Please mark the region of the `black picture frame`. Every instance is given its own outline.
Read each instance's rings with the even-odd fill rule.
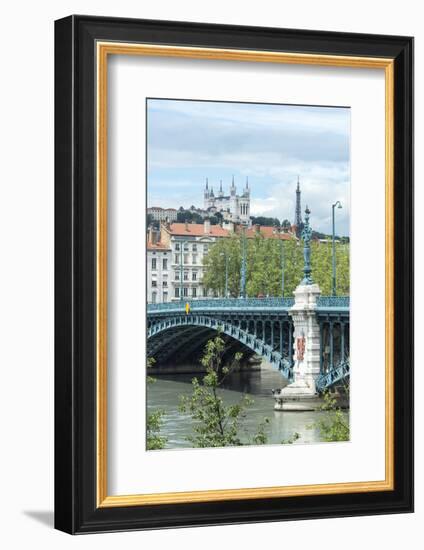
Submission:
[[[408,37],[190,23],[82,16],[73,15],[55,22],[55,528],[72,534],[137,529],[242,523],[409,512],[413,511],[413,39]],[[346,56],[393,58],[395,66],[394,99],[394,202],[395,206],[394,269],[394,311],[396,327],[394,341],[394,490],[357,493],[138,506],[97,507],[96,454],[96,160],[95,45],[98,40],[292,52]]]

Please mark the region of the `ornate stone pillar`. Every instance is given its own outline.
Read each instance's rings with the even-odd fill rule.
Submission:
[[[310,393],[315,393],[315,381],[320,373],[320,326],[316,318],[316,302],[321,293],[317,284],[310,285],[299,285],[295,291],[295,303],[290,312],[294,325],[294,333],[293,337],[294,349],[293,359],[294,363],[294,383],[302,381],[306,383],[310,389]]]
[[[312,410],[319,406],[319,398],[316,391],[315,383],[320,373],[320,326],[316,318],[317,299],[321,293],[319,286],[312,279],[310,256],[310,243],[312,231],[309,225],[309,210],[306,206],[304,228],[302,232],[302,237],[304,244],[304,275],[303,279],[294,292],[295,302],[289,313],[292,318],[294,327],[293,338],[293,381],[275,395],[276,401],[275,408],[281,410]]]
[[[289,313],[292,318],[294,327],[293,336],[293,361],[294,365],[293,374],[293,381],[279,392],[275,408],[282,410],[314,410],[319,404],[319,399],[316,392],[315,382],[320,373],[320,326],[316,317],[316,302],[321,293],[317,284],[304,285],[300,284],[295,291],[295,302]]]

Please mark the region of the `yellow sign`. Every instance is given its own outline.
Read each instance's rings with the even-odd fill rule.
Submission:
[[[190,312],[190,305],[191,304],[187,303],[186,302],[185,309],[186,314],[189,314]]]

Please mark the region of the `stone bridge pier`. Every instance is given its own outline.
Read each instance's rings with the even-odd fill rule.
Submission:
[[[295,302],[289,313],[293,320],[294,329],[293,338],[293,382],[284,388],[273,394],[276,399],[275,410],[311,410],[317,407],[320,402],[316,388],[316,381],[320,375],[320,326],[318,322],[316,313],[317,305],[317,300],[321,293],[318,284],[301,284],[294,290]]]

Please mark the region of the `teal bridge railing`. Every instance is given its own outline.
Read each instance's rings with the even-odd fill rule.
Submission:
[[[254,308],[265,309],[290,309],[294,304],[294,298],[290,297],[279,298],[277,297],[267,297],[263,298],[223,298],[180,301],[156,304],[148,304],[147,308],[148,314],[175,311],[184,311],[188,303],[191,311],[199,311],[207,309],[223,309],[236,311]],[[345,309],[349,310],[349,296],[320,296],[317,301],[317,309],[333,308],[341,310]]]

